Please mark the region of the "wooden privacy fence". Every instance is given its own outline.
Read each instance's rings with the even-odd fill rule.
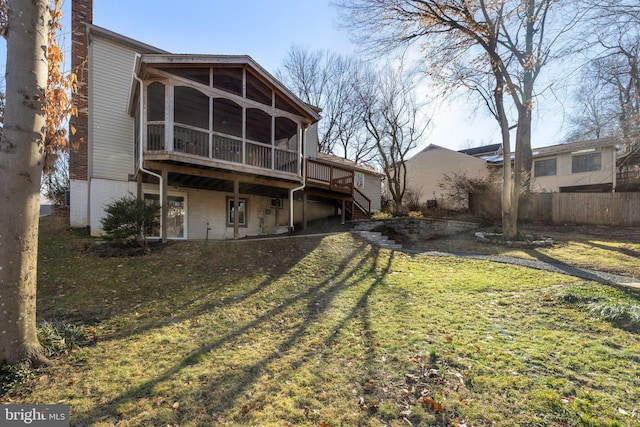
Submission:
[[[621,192],[619,193],[533,193],[521,198],[518,216],[519,220],[537,223],[558,224],[582,224],[628,226],[640,226],[640,192]],[[490,193],[470,194],[469,203],[469,208],[472,214],[478,218],[496,220],[501,218],[501,209],[500,194]]]

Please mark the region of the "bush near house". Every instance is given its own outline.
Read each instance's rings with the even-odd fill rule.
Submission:
[[[159,217],[160,205],[155,201],[150,201],[136,198],[131,193],[109,204],[105,208],[105,212],[106,216],[101,220],[102,228],[106,234],[106,238],[117,245],[127,246],[138,245],[145,250],[148,249],[148,237],[156,233],[160,225]]]

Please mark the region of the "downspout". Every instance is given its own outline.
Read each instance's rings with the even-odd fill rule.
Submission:
[[[139,84],[139,90],[140,122],[138,139],[139,141],[139,156],[138,173],[143,172],[156,177],[159,179],[159,191],[160,211],[162,212],[163,207],[162,202],[164,200],[163,187],[163,179],[161,175],[146,169],[143,166],[144,143],[143,138],[144,134],[143,129],[143,122],[142,118],[143,112],[143,92],[144,82],[138,77],[135,69],[138,61],[141,56],[140,53],[135,53],[134,64],[133,77]],[[162,227],[161,225],[159,234],[162,241]]]
[[[304,153],[304,150],[306,142],[306,133],[309,126],[308,125],[302,130],[301,147],[302,185],[298,187],[291,189],[289,193],[289,218],[290,222],[289,227],[289,234],[292,234],[294,230],[294,211],[293,207],[294,199],[294,192],[304,190],[306,183],[306,161]]]

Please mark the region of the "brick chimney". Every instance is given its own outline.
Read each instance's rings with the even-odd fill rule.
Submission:
[[[93,17],[93,0],[72,0],[71,11],[71,22],[72,40],[71,59],[72,69],[76,72],[78,80],[78,91],[72,96],[79,115],[70,117],[70,123],[76,130],[75,134],[70,134],[70,141],[73,147],[70,153],[69,168],[70,180],[88,180],[88,174],[88,59],[89,39],[86,24],[91,24]]]

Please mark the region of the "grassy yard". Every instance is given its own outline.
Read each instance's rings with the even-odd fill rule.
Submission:
[[[492,426],[619,426],[640,425],[640,342],[637,331],[625,324],[606,321],[582,309],[568,296],[573,288],[583,292],[612,293],[612,288],[562,275],[505,265],[446,257],[413,256],[374,248],[347,234],[266,241],[172,243],[144,257],[96,258],[85,249],[87,239],[73,232],[52,230],[49,218],[43,223],[38,304],[40,320],[60,320],[84,327],[91,344],[74,349],[28,384],[1,400],[16,403],[67,403],[71,407],[72,425],[243,426],[407,426],[411,425]],[[617,296],[637,306],[638,295],[616,290]]]
[[[521,227],[520,231],[523,235],[529,233],[535,236],[541,236],[552,237],[557,243],[552,247],[530,248],[513,248],[500,244],[486,244],[475,241],[474,233],[464,233],[447,238],[419,242],[414,245],[417,249],[448,251],[457,251],[496,255],[504,255],[550,262],[565,263],[579,267],[598,270],[640,278],[640,228],[619,228],[592,226],[572,226],[538,227],[529,225]],[[500,229],[489,229],[485,231],[493,231],[500,232]]]

